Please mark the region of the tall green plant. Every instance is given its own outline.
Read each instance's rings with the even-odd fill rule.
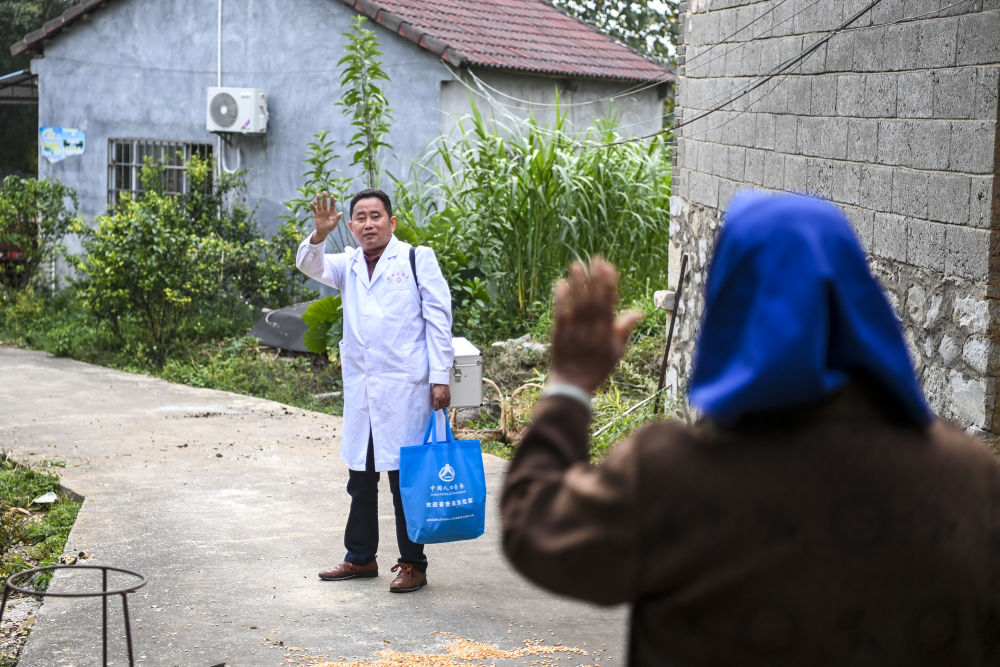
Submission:
[[[53,179],[38,180],[11,175],[5,178],[0,186],[0,285],[16,289],[24,288],[36,275],[42,262],[53,260],[61,249],[59,242],[67,233],[77,214],[78,200],[74,190]]]
[[[342,33],[347,39],[345,54],[337,63],[342,67],[340,82],[346,89],[344,96],[338,103],[356,131],[348,144],[348,148],[357,148],[351,159],[352,166],[360,166],[365,170],[368,188],[377,187],[377,158],[380,148],[391,148],[384,138],[388,133],[392,115],[386,97],[377,82],[390,80],[381,67],[381,55],[375,33],[363,27],[365,17],[357,16],[349,32]]]
[[[412,184],[420,181],[414,175],[406,189],[397,184],[397,199],[407,189],[424,204],[414,207],[421,228],[435,229],[439,225],[455,228],[460,251],[474,256],[456,265],[471,268],[486,289],[487,298],[470,303],[483,304],[489,329],[481,336],[494,338],[526,332],[534,319],[548,308],[551,287],[571,260],[601,253],[620,267],[622,297],[626,302],[644,295],[648,284],[667,283],[668,220],[671,166],[668,147],[661,140],[597,147],[620,138],[611,119],[598,123],[584,140],[575,140],[563,132],[565,116],[560,114],[551,128],[531,123],[505,137],[474,109],[469,124],[460,124],[460,135],[455,142],[434,144],[431,155],[421,162],[437,164],[432,186],[425,193]],[[446,276],[453,285],[456,275],[447,273],[450,263],[446,257],[441,263]],[[456,322],[467,316],[456,312]]]
[[[307,169],[302,175],[303,185],[297,188],[298,196],[284,202],[289,214],[282,216],[282,222],[277,235],[282,243],[281,260],[289,267],[295,267],[295,257],[298,245],[312,227],[313,216],[310,205],[318,194],[326,192],[335,197],[338,202],[343,202],[351,184],[351,179],[341,177],[341,171],[333,165],[340,157],[333,146],[335,142],[329,135],[329,130],[322,130],[313,135],[313,141],[308,144],[306,161]],[[341,247],[351,242],[346,225],[339,225],[333,235],[333,241]],[[295,296],[306,298],[316,298],[313,290],[300,290]],[[289,275],[289,284],[302,284],[301,276]]]

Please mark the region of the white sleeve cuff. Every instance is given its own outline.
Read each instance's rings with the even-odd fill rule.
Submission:
[[[546,385],[541,394],[542,397],[561,396],[576,401],[585,408],[588,414],[592,414],[591,398],[590,394],[581,388],[573,384],[558,382],[551,382]]]

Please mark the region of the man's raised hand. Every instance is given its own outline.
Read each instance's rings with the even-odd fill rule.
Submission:
[[[336,199],[330,196],[324,191],[316,195],[315,200],[309,204],[314,214],[315,231],[312,236],[311,242],[315,244],[323,242],[326,238],[338,225],[344,213],[335,211]]]

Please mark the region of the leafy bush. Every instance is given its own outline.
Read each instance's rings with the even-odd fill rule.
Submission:
[[[280,237],[265,240],[253,219],[252,212],[242,204],[226,206],[225,201],[239,200],[243,187],[240,175],[225,174],[214,184],[212,162],[194,156],[186,163],[191,192],[184,195],[165,195],[160,184],[162,167],[148,162],[140,174],[146,191],[141,199],[124,198],[109,214],[96,218],[94,228],[78,223],[73,229],[80,235],[85,254],[74,261],[81,277],[77,282],[82,303],[99,321],[106,322],[122,346],[133,349],[135,354],[161,365],[179,340],[204,340],[233,333],[249,325],[259,306],[288,296],[291,266],[277,262],[280,246],[288,241]]]
[[[339,341],[342,337],[343,327],[343,314],[341,297],[337,295],[318,300],[309,306],[302,315],[302,320],[309,328],[304,337],[304,344],[308,350],[316,354],[329,356],[333,360],[339,356]]]
[[[42,262],[53,259],[60,248],[58,243],[67,233],[76,216],[78,201],[76,191],[52,179],[38,180],[11,175],[5,178],[0,186],[0,272],[0,285],[16,289],[22,289],[35,277]]]

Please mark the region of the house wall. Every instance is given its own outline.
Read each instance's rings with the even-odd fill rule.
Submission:
[[[461,119],[470,115],[473,102],[482,115],[503,127],[511,127],[530,118],[544,125],[551,125],[555,120],[557,102],[560,115],[565,115],[566,131],[584,134],[598,118],[612,117],[616,119],[621,134],[625,136],[642,136],[658,131],[663,127],[663,101],[668,84],[648,84],[553,77],[526,77],[502,71],[475,69],[460,81],[452,79],[442,83],[441,106],[441,133],[449,137]]]
[[[998,229],[1000,225],[1000,143],[997,130],[1000,81],[1000,0],[979,0],[957,3],[934,0],[883,0],[844,31],[836,33],[800,64],[770,80],[750,78],[768,71],[821,39],[868,5],[870,1],[683,0],[683,46],[680,52],[678,111],[682,123],[724,102],[750,81],[761,86],[719,111],[678,129],[672,203],[672,284],[676,285],[681,252],[689,256],[687,283],[677,322],[679,338],[670,375],[677,386],[685,387],[702,310],[705,273],[726,204],[739,187],[814,193],[838,203],[851,221],[902,323],[919,378],[935,411],[972,431],[988,435],[1000,432],[1000,414],[997,410],[998,332]]]
[[[80,192],[82,214],[89,218],[106,212],[108,137],[195,141],[219,143],[205,128],[206,88],[216,85],[216,3],[199,0],[131,0],[116,3],[78,23],[45,46],[45,55],[33,62],[40,78],[39,125],[82,128],[87,134],[87,152],[55,164],[40,159],[40,177],[55,177]],[[234,136],[242,167],[248,169],[248,197],[258,208],[257,217],[265,228],[274,229],[285,210],[282,202],[297,195],[308,144],[317,131],[328,128],[342,157],[336,164],[347,170],[351,151],[346,146],[353,131],[336,102],[340,94],[338,61],[343,54],[344,36],[357,13],[346,6],[326,0],[270,0],[266,2],[223,2],[222,85],[267,90],[270,119],[267,134]],[[441,80],[449,76],[432,54],[370,22],[383,52],[383,68],[391,79],[384,88],[396,116],[388,141],[395,148],[384,153],[386,169],[399,174],[439,131],[439,92]],[[226,149],[227,163],[236,166],[236,149]]]

